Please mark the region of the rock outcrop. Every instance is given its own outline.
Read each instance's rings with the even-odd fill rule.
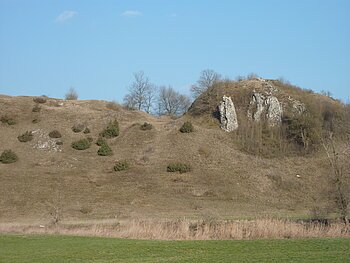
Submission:
[[[258,122],[264,117],[263,114],[265,114],[266,119],[271,127],[272,126],[273,126],[281,124],[283,110],[281,105],[277,97],[270,95],[264,95],[260,93],[256,92],[254,92],[252,98],[250,102],[250,107],[248,111],[248,117]]]
[[[261,118],[261,114],[263,113],[265,106],[265,98],[262,94],[258,93],[253,93],[252,99],[250,103],[250,105],[254,105],[256,110],[255,111],[254,113],[249,113],[247,114],[256,121],[259,122]]]
[[[271,96],[265,100],[265,102],[267,106],[267,119],[270,126],[273,126],[280,125],[282,121],[282,116],[283,112],[282,107],[277,97]]]
[[[227,132],[231,132],[237,129],[238,127],[238,123],[236,111],[233,103],[230,97],[223,96],[223,99],[219,106],[221,128]]]

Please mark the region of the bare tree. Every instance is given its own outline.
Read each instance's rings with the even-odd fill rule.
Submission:
[[[145,112],[146,112],[151,115],[152,109],[156,100],[156,93],[157,89],[155,85],[152,85],[151,87],[146,93],[144,107]]]
[[[176,91],[170,86],[166,87],[162,86],[159,91],[158,106],[158,111],[159,115],[163,114],[170,115],[180,115],[186,112],[189,107],[191,103],[189,98],[185,95],[183,95]]]
[[[78,94],[75,89],[74,87],[70,87],[70,89],[68,91],[65,95],[65,99],[68,100],[77,100],[78,98]]]
[[[196,83],[196,84],[191,86],[190,90],[192,94],[193,98],[197,98],[209,88],[221,79],[221,75],[210,69],[205,69],[207,70],[203,70],[200,74],[200,76]]]
[[[136,102],[134,98],[131,94],[128,94],[124,96],[123,100],[123,104],[126,108],[131,109],[136,109]]]
[[[151,108],[155,94],[154,85],[151,84],[147,76],[146,77],[144,73],[145,72],[141,71],[140,72],[134,73],[134,80],[130,87],[129,88],[129,94],[127,94],[124,98],[124,104],[129,108],[140,110],[144,110],[149,113],[150,113]]]
[[[350,167],[349,163],[350,155],[350,145],[348,144],[341,150],[337,147],[336,147],[332,132],[327,140],[322,140],[322,145],[326,153],[329,164],[332,172],[330,177],[331,189],[331,194],[332,198],[335,202],[336,206],[340,213],[342,221],[346,224],[350,223],[349,222],[348,215],[349,211],[350,199],[350,187],[349,183],[350,177]]]

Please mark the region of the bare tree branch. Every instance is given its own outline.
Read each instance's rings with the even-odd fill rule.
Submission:
[[[155,96],[155,89],[153,84],[151,84],[147,76],[143,73],[145,72],[141,71],[134,74],[134,80],[129,89],[129,93],[124,98],[124,105],[131,109],[143,110],[150,114],[152,106]]]
[[[198,80],[196,84],[191,86],[190,90],[192,94],[193,97],[196,98],[200,96],[203,93],[209,88],[221,79],[221,75],[210,69],[207,69],[202,71]]]

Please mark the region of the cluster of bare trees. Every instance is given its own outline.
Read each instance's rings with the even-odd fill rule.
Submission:
[[[148,113],[154,113],[158,115],[170,115],[175,116],[180,115],[185,113],[191,104],[191,102],[188,96],[181,94],[175,90],[170,86],[162,86],[158,87],[150,82],[147,76],[143,73],[145,72],[141,71],[134,74],[134,80],[129,88],[129,92],[124,98],[124,104],[127,108],[132,109],[142,110]]]
[[[143,71],[140,71],[134,74],[134,80],[129,88],[129,93],[124,98],[124,104],[127,108],[132,109],[142,110],[148,113],[154,113],[158,115],[171,115],[175,116],[184,114],[191,105],[191,101],[189,97],[180,93],[170,86],[160,86],[158,87],[150,82],[149,78],[145,75]],[[210,69],[206,69],[201,72],[196,84],[191,86],[190,89],[192,96],[195,100],[198,97],[216,83],[222,80],[221,75]]]

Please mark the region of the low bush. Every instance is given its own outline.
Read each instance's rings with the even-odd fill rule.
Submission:
[[[32,112],[40,112],[41,111],[41,107],[37,104],[33,107]]]
[[[167,166],[167,172],[178,172],[183,173],[190,172],[191,170],[191,169],[190,165],[182,163],[172,163]]]
[[[103,143],[97,153],[98,155],[103,156],[109,156],[113,155],[113,151],[112,150],[107,143],[106,141],[105,143]]]
[[[17,137],[20,142],[27,142],[32,140],[33,139],[33,135],[31,131],[26,131],[24,134],[20,135]]]
[[[81,123],[76,123],[78,124],[74,124],[71,129],[72,129],[73,132],[78,133],[83,131],[85,127],[85,125]]]
[[[57,140],[56,145],[63,145],[63,141],[58,141]]]
[[[85,134],[89,134],[90,133],[90,129],[87,127],[86,127],[83,132]]]
[[[144,121],[144,125],[143,123],[140,127],[141,130],[151,130],[153,127],[153,125],[149,123],[145,122]]]
[[[194,128],[191,122],[187,121],[182,125],[181,129],[180,127],[180,132],[185,133],[189,133],[194,131]]]
[[[107,126],[100,134],[102,137],[109,138],[117,137],[119,134],[119,125],[117,120],[112,121]]]
[[[17,155],[11,150],[5,150],[5,152],[4,150],[0,156],[0,162],[4,164],[7,164],[16,162],[18,159]]]
[[[91,144],[88,139],[83,139],[76,141],[71,144],[72,148],[76,149],[77,150],[85,150],[89,148]]]
[[[93,138],[89,136],[88,135],[87,139],[91,144],[93,142]]]
[[[10,125],[15,125],[16,123],[17,122],[13,119],[7,116],[2,116],[0,120],[2,123]]]
[[[104,138],[100,137],[99,137],[96,142],[96,145],[101,146],[108,143],[106,141]]]
[[[36,118],[32,120],[32,123],[35,124],[40,122],[40,119]]]
[[[114,169],[114,171],[118,172],[119,171],[123,171],[129,169],[130,165],[128,161],[126,160],[123,160],[119,161],[115,164]]]
[[[56,130],[54,130],[50,132],[49,135],[50,138],[61,138],[62,136],[60,132]]]
[[[33,101],[36,103],[42,103],[40,104],[46,103],[47,99],[44,97],[36,97],[32,99],[34,100]]]

